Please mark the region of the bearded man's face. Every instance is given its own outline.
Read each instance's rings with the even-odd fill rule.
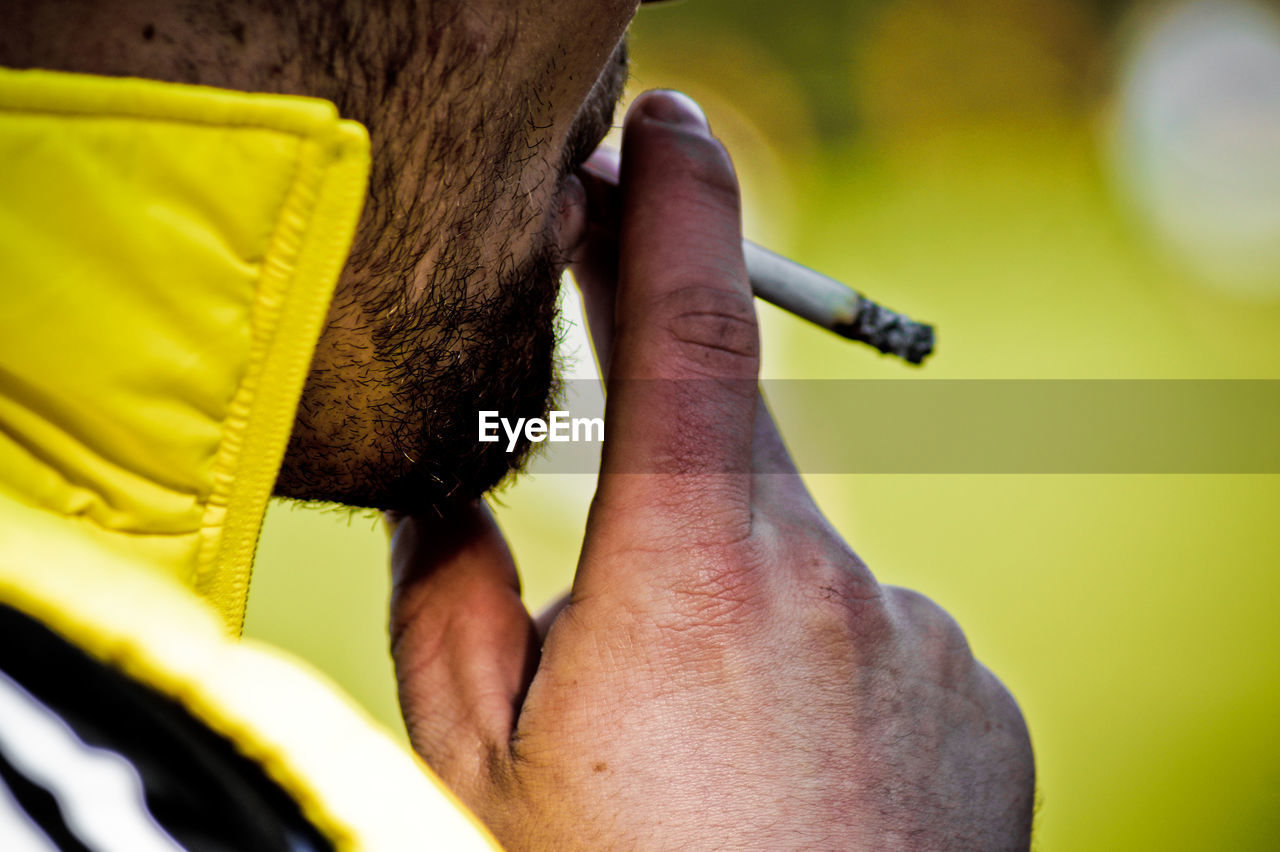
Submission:
[[[373,6],[355,3],[349,14],[312,19],[317,33],[298,33],[301,44],[326,44],[351,34],[312,81],[313,93],[335,100],[344,116],[362,121],[372,134],[373,162],[369,199],[314,358],[276,489],[278,495],[408,511],[474,498],[499,482],[522,455],[476,439],[477,410],[499,410],[504,417],[544,416],[555,388],[556,303],[561,272],[585,225],[585,197],[573,171],[607,132],[627,74],[623,32],[636,3],[577,0],[554,3],[438,1],[388,5],[380,31],[370,35]]]

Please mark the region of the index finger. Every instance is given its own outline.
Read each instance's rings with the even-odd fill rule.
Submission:
[[[759,358],[759,341],[752,295],[742,255],[738,185],[727,153],[711,135],[703,114],[690,99],[675,92],[654,92],[638,98],[627,118],[623,140],[621,241],[612,361],[608,377],[608,432],[596,505],[625,507],[624,515],[639,518],[649,509],[692,522],[705,518],[710,529],[738,535],[737,527],[750,521],[751,451]]]

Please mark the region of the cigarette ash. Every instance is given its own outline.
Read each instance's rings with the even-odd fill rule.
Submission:
[[[867,343],[883,353],[896,356],[912,364],[920,364],[933,350],[935,342],[934,328],[930,325],[917,322],[863,297],[860,309],[852,322],[837,325],[834,330],[845,337]]]

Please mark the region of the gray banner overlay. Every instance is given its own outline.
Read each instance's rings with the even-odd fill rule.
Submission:
[[[773,380],[759,385],[798,469],[803,473],[1182,473],[1280,473],[1280,380]],[[653,410],[669,414],[673,435],[686,428],[681,412],[718,390],[709,382],[656,380],[630,383],[627,390]],[[593,473],[598,470],[601,448],[599,440],[540,442],[531,470],[536,473]],[[568,382],[556,407],[568,418],[604,418],[604,397],[597,383]],[[641,473],[671,470],[664,460],[658,460]],[[582,428],[578,437],[594,436],[596,431]],[[706,473],[743,471],[691,470]],[[748,385],[732,391],[750,392]]]

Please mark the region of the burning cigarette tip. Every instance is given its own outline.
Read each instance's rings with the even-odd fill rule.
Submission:
[[[845,337],[866,343],[883,353],[893,355],[913,364],[920,364],[934,350],[935,336],[933,326],[915,321],[863,297],[862,305],[853,322],[835,327],[835,331]]]

